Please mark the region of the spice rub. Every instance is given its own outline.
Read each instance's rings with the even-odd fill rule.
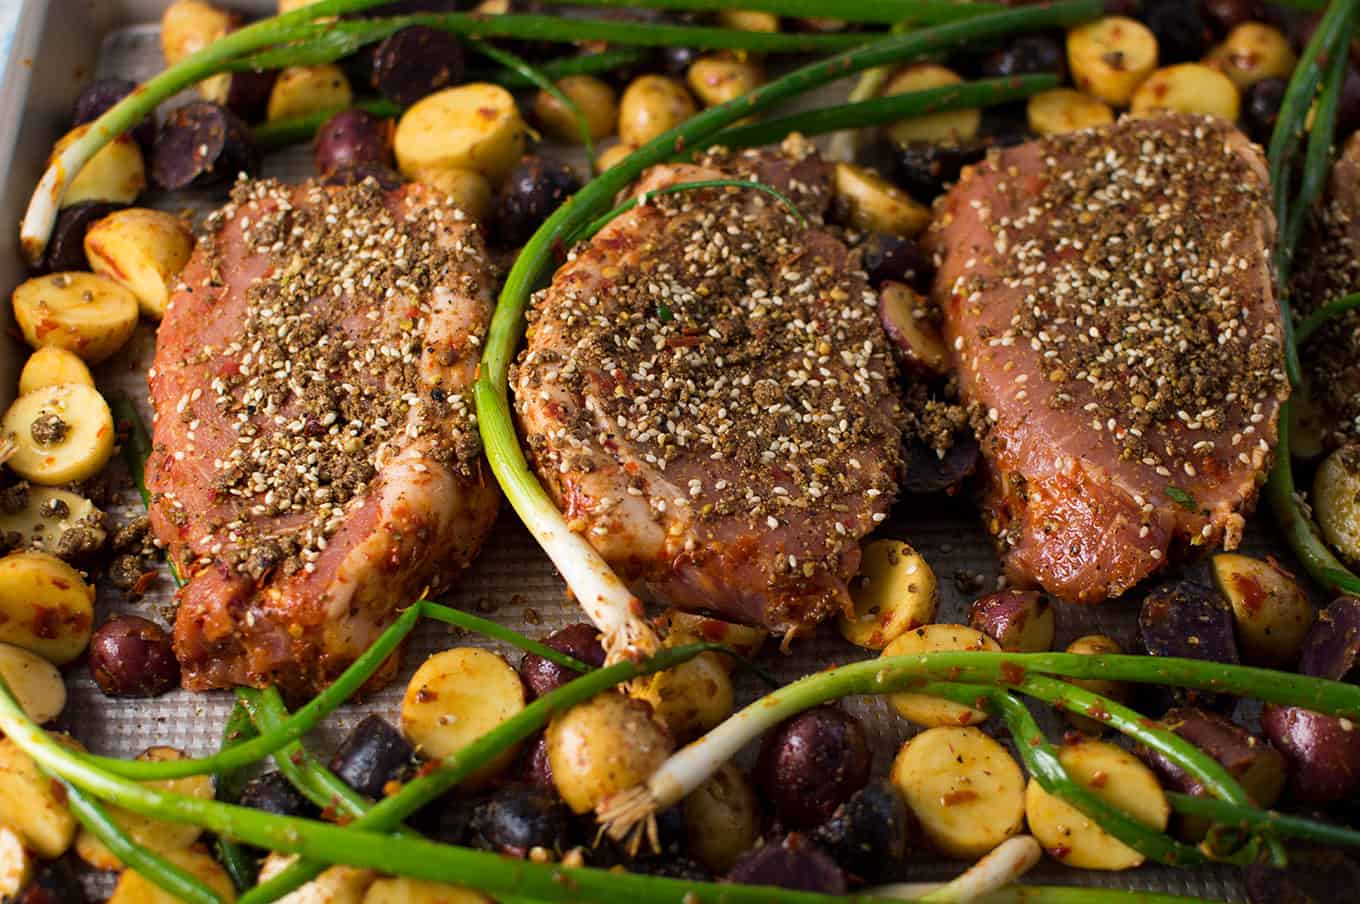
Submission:
[[[470,390],[491,306],[492,275],[478,229],[445,198],[415,184],[387,192],[371,181],[347,187],[289,186],[266,180],[238,184],[228,205],[211,216],[159,328],[156,359],[148,375],[154,412],[154,446],[147,471],[153,529],[187,582],[180,592],[174,640],[187,688],[276,683],[296,693],[328,684],[427,585],[441,586],[472,559],[493,519],[498,495],[484,471]]]
[[[663,165],[647,171],[634,191],[648,197],[575,251],[534,303],[527,348],[512,379],[518,412],[534,464],[574,530],[582,533],[642,596],[788,632],[805,629],[848,604],[847,583],[857,571],[860,539],[884,519],[896,489],[900,460],[899,406],[892,362],[869,286],[856,256],[820,222],[831,194],[827,168],[810,147],[793,141],[780,153],[712,154],[696,164]],[[805,225],[777,200],[761,192],[731,187],[648,195],[666,186],[735,175],[773,185],[793,199],[810,221]]]
[[[940,204],[929,238],[940,265],[933,294],[942,307],[964,400],[975,408],[987,469],[986,523],[999,542],[1011,579],[1041,586],[1067,600],[1091,602],[1118,595],[1187,547],[1235,546],[1274,449],[1278,408],[1288,390],[1283,368],[1282,328],[1273,292],[1268,252],[1274,233],[1267,176],[1258,150],[1229,124],[1206,117],[1167,115],[1055,136],[1000,151],[967,172]]]

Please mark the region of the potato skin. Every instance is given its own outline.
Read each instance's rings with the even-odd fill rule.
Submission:
[[[1262,711],[1261,723],[1275,747],[1281,751],[1290,767],[1289,786],[1291,798],[1300,802],[1323,805],[1343,800],[1360,791],[1360,727],[1349,720],[1328,716],[1300,708],[1267,704]]]
[[[0,799],[6,803],[6,823],[22,837],[26,845],[44,859],[54,859],[62,855],[74,840],[77,822],[55,790],[52,782],[23,750],[9,738],[0,738]],[[54,739],[75,750],[84,750],[75,740],[64,735],[53,735]]]
[[[1040,135],[1062,134],[1081,129],[1111,124],[1116,120],[1113,109],[1102,100],[1072,89],[1059,88],[1037,94],[1028,100],[1026,106],[1027,121],[1030,129]]]
[[[620,103],[618,128],[619,136],[625,144],[639,147],[695,115],[699,111],[694,100],[684,86],[674,79],[658,75],[648,74],[633,80],[624,91]]]
[[[136,297],[142,313],[158,319],[163,315],[173,288],[194,247],[192,231],[183,219],[162,211],[139,208],[128,208],[114,213],[95,223],[86,234],[84,246],[92,270],[126,287]]]
[[[1348,680],[1360,651],[1360,599],[1346,595],[1334,601],[1320,613],[1305,638],[1299,661],[1299,670],[1301,674],[1333,680]]]
[[[1137,87],[1157,66],[1157,42],[1153,33],[1139,21],[1121,16],[1110,16],[1072,28],[1067,35],[1067,55],[1073,81],[1079,89],[1117,107],[1127,104]]]
[[[764,737],[754,773],[758,786],[784,826],[791,829],[810,829],[825,820],[869,780],[872,757],[863,727],[858,719],[833,704],[827,704],[809,709],[782,722]]]
[[[592,75],[578,74],[564,77],[555,83],[557,88],[577,105],[585,119],[588,132],[594,141],[616,133],[619,116],[619,103],[617,93],[608,83]],[[554,96],[540,89],[535,99],[534,114],[536,120],[546,133],[561,142],[575,144],[581,143],[581,131],[576,116]]]
[[[1314,606],[1294,578],[1271,560],[1259,560],[1234,553],[1223,553],[1213,556],[1212,567],[1216,584],[1232,607],[1238,641],[1244,660],[1250,664],[1276,668],[1288,668],[1296,662],[1305,638],[1316,617]]]
[[[224,902],[233,902],[237,898],[229,875],[211,855],[200,847],[164,853],[166,859],[198,878],[221,897]],[[178,904],[180,899],[167,893],[147,880],[137,871],[129,869],[121,873],[108,904]]]
[[[731,869],[740,854],[754,845],[761,834],[761,811],[759,801],[745,774],[728,762],[682,802],[689,851],[702,863],[716,874],[722,874]]]
[[[867,168],[845,163],[836,163],[834,172],[835,202],[838,218],[861,231],[885,233],[909,238],[920,234],[929,225],[931,212],[905,192]]]
[[[1319,466],[1314,479],[1312,501],[1319,526],[1325,538],[1343,559],[1353,565],[1360,565],[1360,445],[1350,445],[1334,450]]]
[[[1085,635],[1072,642],[1064,652],[1082,655],[1120,654],[1125,651],[1116,641],[1105,635]],[[1129,687],[1124,683],[1100,679],[1071,679],[1072,683],[1091,692],[1123,703],[1129,697]],[[1076,729],[1090,735],[1100,735],[1106,727],[1103,723],[1085,716],[1070,712],[1064,712],[1065,719]]]
[[[352,103],[353,93],[347,77],[337,65],[328,63],[311,66],[288,67],[280,73],[271,90],[268,100],[266,118],[271,122],[348,106]]]
[[[1214,115],[1235,122],[1239,115],[1241,102],[1238,89],[1231,79],[1215,68],[1200,63],[1182,63],[1156,71],[1140,84],[1130,100],[1130,109],[1134,114],[1162,110]]]
[[[26,714],[37,723],[44,724],[56,718],[63,710],[67,697],[67,690],[62,676],[55,666],[35,653],[8,643],[0,643],[0,674]]]
[[[524,153],[527,131],[513,97],[501,86],[483,83],[470,83],[430,94],[408,109],[398,122],[394,135],[394,150],[399,170],[408,177],[416,178],[419,172],[433,168],[471,168],[483,174],[493,186],[499,185]]]
[[[654,714],[677,740],[683,743],[696,738],[717,725],[733,712],[734,692],[728,670],[716,653],[704,653],[691,660],[645,679],[635,696],[650,703]]]
[[[718,105],[750,92],[765,81],[764,69],[752,58],[743,59],[721,54],[714,54],[700,57],[686,71],[686,81],[693,94],[707,107]]]
[[[25,363],[19,378],[18,391],[21,395],[49,386],[77,383],[93,387],[95,383],[89,369],[79,357],[64,349],[53,346],[45,346],[35,350]]]
[[[25,551],[10,554],[0,559],[0,621],[0,640],[34,652],[56,665],[63,665],[75,659],[86,648],[92,629],[94,590],[75,569],[53,556],[43,552]]]
[[[889,280],[882,284],[879,294],[879,318],[904,370],[925,380],[932,380],[946,373],[949,368],[948,351],[936,325],[925,315],[929,308],[923,296],[912,288],[900,282]]]
[[[1273,806],[1283,788],[1286,776],[1284,757],[1263,738],[1258,737],[1230,720],[1214,712],[1193,708],[1176,708],[1167,712],[1160,721],[1162,725],[1209,754],[1243,785],[1255,804],[1262,807]],[[1206,796],[1208,792],[1201,783],[1156,751],[1139,745],[1134,752],[1156,772],[1166,785],[1197,796]]]
[[[843,612],[838,618],[838,628],[845,639],[866,649],[881,650],[902,634],[934,621],[937,607],[937,580],[925,559],[904,541],[882,538],[867,544],[863,547],[859,575],[851,590],[854,607],[853,617]]]
[[[932,624],[904,633],[883,650],[883,656],[909,655],[938,651],[977,651],[1000,652],[1000,646],[991,638],[969,627],[949,624]],[[910,721],[928,727],[959,726],[981,723],[987,719],[986,712],[937,697],[909,692],[900,692],[889,696],[888,701],[898,713]]]
[[[1042,652],[1051,648],[1055,630],[1054,610],[1047,598],[1038,591],[1004,590],[980,598],[972,603],[969,610],[969,626],[995,639],[1005,652]]]
[[[630,699],[615,691],[606,691],[554,718],[550,723],[546,733],[549,762],[557,792],[576,813],[586,813],[610,795],[629,788],[645,779],[665,762],[674,748],[673,738],[651,717],[650,708],[645,702]]]
[[[142,152],[135,139],[126,133],[113,139],[94,155],[71,180],[61,201],[62,208],[84,202],[97,201],[125,204],[132,204],[147,186],[146,167]],[[60,139],[55,146],[51,160],[55,160],[63,150],[91,128],[92,123],[76,127]]]
[[[981,111],[975,108],[921,115],[898,121],[884,127],[885,132],[891,140],[899,144],[922,142],[941,144],[958,144],[976,136],[981,125]],[[906,66],[894,73],[880,92],[882,97],[957,84],[963,79],[952,70],[935,63],[922,62]]]

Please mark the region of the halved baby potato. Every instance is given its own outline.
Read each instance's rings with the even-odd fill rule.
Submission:
[[[1232,604],[1238,644],[1246,663],[1273,668],[1287,668],[1297,660],[1305,638],[1316,617],[1315,608],[1297,582],[1274,563],[1234,553],[1221,553],[1212,558],[1213,576],[1220,592]]]
[[[201,828],[192,824],[165,822],[128,811],[110,804],[107,808],[110,817],[136,843],[162,855],[185,851],[193,845],[202,833]],[[121,869],[124,865],[94,834],[83,828],[76,837],[75,849],[78,856],[92,867],[103,870]],[[214,794],[212,775],[197,775],[182,778],[141,782],[147,787],[204,800],[211,799]],[[145,762],[161,762],[185,759],[186,755],[173,747],[155,746],[144,751],[135,759]]]
[[[975,727],[934,727],[915,736],[902,747],[893,764],[890,779],[903,796],[931,844],[946,856],[963,859],[977,859],[1023,829],[1025,816],[1024,779],[1017,762],[1001,744]]]
[[[1093,634],[1082,636],[1075,640],[1066,648],[1065,652],[1080,655],[1121,654],[1125,652],[1118,642],[1106,635]],[[1069,679],[1070,683],[1096,694],[1121,702],[1128,698],[1129,688],[1124,683],[1103,679]],[[1066,719],[1075,728],[1087,734],[1099,736],[1104,730],[1105,724],[1089,717],[1071,712],[1064,712]]]
[[[865,649],[880,650],[906,632],[934,622],[937,605],[937,584],[935,576],[925,559],[906,542],[892,539],[880,539],[867,544],[863,548],[858,579],[852,584],[851,595],[854,605],[854,617],[842,613],[838,618],[838,629],[846,640]]]
[[[1206,59],[1206,63],[1221,69],[1239,88],[1244,89],[1259,81],[1274,77],[1287,79],[1294,70],[1297,59],[1288,39],[1279,29],[1259,22],[1245,22],[1234,27],[1221,44],[1212,49]]]
[[[161,854],[169,861],[203,882],[225,902],[236,901],[236,893],[230,878],[222,866],[205,850],[195,847]],[[137,870],[127,869],[122,872],[107,904],[181,904],[182,899],[167,892],[144,877]],[[291,895],[281,900],[294,900]]]
[[[956,144],[976,136],[981,122],[981,111],[975,107],[957,110],[920,115],[896,122],[884,127],[886,134],[897,143],[927,142],[939,144]],[[909,65],[893,73],[879,94],[888,96],[959,84],[964,80],[956,73],[940,64],[925,62]]]
[[[63,710],[67,696],[66,687],[60,673],[52,663],[30,651],[8,643],[0,643],[0,675],[26,714],[37,723],[42,724],[55,719]]]
[[[1155,831],[1164,831],[1169,820],[1170,808],[1154,773],[1132,754],[1109,743],[1087,739],[1065,745],[1059,752],[1059,760],[1073,781],[1111,805]],[[1025,812],[1031,832],[1049,854],[1064,864],[1078,868],[1101,870],[1122,870],[1136,867],[1144,861],[1143,856],[1109,834],[1096,822],[1069,804],[1045,790],[1032,778],[1025,793]]]
[[[353,93],[348,78],[340,67],[330,62],[311,66],[294,66],[283,69],[275,81],[268,98],[266,118],[271,122],[347,107],[352,103]]]
[[[73,353],[88,363],[97,363],[111,356],[125,344],[136,328],[138,316],[138,300],[128,289],[109,279],[92,273],[70,272],[35,277],[19,285],[11,295],[15,319],[27,342],[35,348],[56,347]]]
[[[179,274],[189,259],[194,247],[193,234],[188,224],[181,218],[162,211],[140,208],[129,208],[117,211],[93,224],[87,232],[84,242],[85,253],[93,271],[126,287],[136,298],[143,313],[157,319],[162,316]]]
[[[61,856],[70,846],[75,836],[77,823],[60,794],[60,789],[13,740],[4,737],[0,742],[0,802],[4,802],[4,809],[0,811],[0,821],[19,835],[26,846],[45,859],[54,859]],[[78,750],[83,749],[75,740],[63,735],[53,735],[54,739]]]
[[[707,107],[716,106],[748,93],[763,83],[765,79],[763,67],[755,59],[723,54],[711,54],[700,57],[689,66],[685,76],[688,86],[695,96]]]
[[[9,643],[35,653],[58,666],[71,662],[85,649],[92,633],[94,590],[73,567],[49,554],[33,551],[10,553],[0,559],[0,642]]]
[[[176,0],[167,7],[162,15],[160,32],[162,51],[167,65],[174,65],[190,55],[203,49],[229,33],[238,24],[238,16],[202,0]]]
[[[401,724],[403,733],[422,756],[436,761],[452,755],[521,710],[525,704],[524,689],[518,674],[504,659],[490,651],[471,647],[458,647],[434,654],[423,663],[410,680],[402,703]],[[475,774],[478,779],[489,778],[510,764],[517,752],[519,745],[511,745]]]
[[[838,203],[843,206],[849,224],[863,231],[911,237],[920,234],[930,223],[930,211],[906,193],[868,168],[846,163],[836,163],[834,170],[834,186]]]
[[[926,299],[907,285],[889,280],[882,284],[879,295],[879,316],[883,327],[905,369],[927,379],[947,373],[949,368],[948,350],[934,323],[930,320]]]
[[[70,182],[61,200],[61,207],[67,207],[83,201],[105,201],[126,204],[132,204],[147,186],[145,162],[140,147],[130,134],[125,133],[110,141],[87,161]],[[56,160],[67,147],[86,133],[92,126],[91,122],[77,127],[57,141],[50,162]]]
[[[96,474],[112,455],[115,429],[111,412],[106,402],[96,389],[83,384],[67,384],[42,388],[17,398],[6,412],[0,425],[6,438],[18,446],[7,462],[17,474],[35,483],[53,485],[83,480]]]
[[[49,386],[78,383],[93,387],[95,383],[89,368],[80,357],[65,349],[53,346],[46,346],[37,349],[28,359],[20,373],[18,391],[21,395]]]
[[[411,175],[414,181],[431,187],[445,194],[460,208],[473,219],[481,221],[486,219],[492,210],[493,191],[485,176],[476,170],[453,167],[446,168],[434,167],[420,170]]]
[[[0,902],[19,902],[21,894],[32,880],[35,870],[35,860],[26,847],[22,838],[16,831],[0,823]]]
[[[20,547],[58,554],[63,536],[70,530],[77,529],[94,531],[96,543],[102,543],[105,534],[100,510],[88,499],[70,491],[52,487],[34,486],[29,488],[27,502],[23,509],[12,513],[0,513],[0,533],[21,535]]]
[[[977,651],[1000,652],[1000,646],[991,638],[971,628],[952,624],[931,624],[908,631],[889,643],[882,653],[883,657],[950,651]],[[964,726],[985,721],[987,713],[942,698],[909,692],[891,694],[888,699],[896,711],[911,722],[928,727],[951,727]]]
[[[1240,93],[1233,81],[1218,69],[1199,63],[1184,63],[1157,70],[1138,86],[1130,101],[1130,110],[1135,113],[1163,110],[1218,116],[1231,122],[1238,118],[1240,110]]]
[[[512,95],[503,87],[487,83],[470,83],[429,94],[409,108],[397,123],[394,135],[394,151],[400,171],[413,179],[422,170],[456,168],[473,169],[483,174],[494,186],[502,182],[524,152],[527,130]]]
[[[1350,445],[1334,451],[1320,465],[1314,480],[1312,503],[1321,531],[1328,542],[1342,557],[1353,565],[1360,565],[1360,445]]]
[[[1027,101],[1026,110],[1029,127],[1038,135],[1056,135],[1111,124],[1116,120],[1113,109],[1102,100],[1079,91],[1059,88],[1037,94]]]
[[[1143,24],[1133,19],[1120,16],[1110,16],[1075,27],[1068,32],[1066,42],[1068,61],[1074,83],[1080,90],[1115,106],[1123,106],[1128,103],[1138,85],[1156,68],[1158,60],[1158,45],[1154,33]]]
[[[374,871],[349,866],[337,865],[327,869],[314,879],[279,900],[280,904],[361,904],[375,879]],[[282,872],[297,860],[296,856],[271,853],[260,868],[260,880],[265,881]]]
[[[473,889],[440,883],[401,877],[385,877],[375,881],[369,886],[362,899],[362,904],[494,904],[491,898]]]
[[[651,704],[654,716],[662,722],[674,737],[683,742],[698,737],[721,722],[733,712],[734,692],[728,670],[717,653],[704,653],[686,662],[641,680],[633,695]]]

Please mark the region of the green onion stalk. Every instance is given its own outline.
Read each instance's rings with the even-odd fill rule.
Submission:
[[[993,2],[970,2],[951,0],[754,0],[740,3],[739,9],[773,13],[782,17],[825,18],[852,22],[890,25],[905,22],[923,25],[956,21],[1003,9],[1004,4]],[[602,7],[648,8],[692,12],[720,12],[735,8],[730,0],[548,0],[550,5]]]
[[[1018,654],[978,652],[942,652],[912,656],[881,657],[806,676],[756,701],[674,755],[644,783],[608,798],[597,809],[597,816],[615,838],[627,836],[659,810],[686,797],[749,742],[787,718],[813,706],[849,695],[871,695],[915,689],[926,682],[950,682],[1011,688],[1098,719],[1156,749],[1205,784],[1210,791],[1240,805],[1248,800],[1238,784],[1207,754],[1116,703],[1052,678],[1093,678],[1192,688],[1246,696],[1350,718],[1360,717],[1360,687],[1271,670],[1168,657],[1052,653]],[[1191,856],[1174,848],[1177,863]],[[979,696],[985,702],[991,699],[991,690]]]
[[[0,678],[0,730],[39,764],[84,792],[152,818],[196,825],[269,850],[441,883],[467,885],[474,876],[477,888],[494,897],[512,897],[547,902],[599,901],[610,904],[767,904],[776,899],[787,904],[887,904],[890,899],[861,896],[834,896],[763,887],[700,882],[531,862],[434,842],[381,836],[384,826],[359,820],[345,827],[314,820],[289,817],[163,791],[110,775],[56,742],[24,713],[6,684]],[[491,758],[508,737],[545,718],[550,709],[588,698],[601,688],[639,674],[642,666],[622,664],[591,673],[539,700],[454,757],[464,775]],[[1000,904],[1188,904],[1194,899],[1100,889],[1017,886],[1003,890],[986,900]],[[241,904],[261,904],[283,893],[273,879],[238,899]],[[680,657],[681,649],[669,650],[647,667],[667,668],[699,650],[691,648]],[[551,696],[557,701],[528,714]],[[369,810],[370,817],[396,796]],[[450,771],[447,765],[431,775]]]
[[[58,779],[66,795],[67,806],[80,824],[108,848],[121,863],[139,873],[168,894],[191,904],[223,904],[223,899],[197,877],[158,854],[136,843],[109,815],[100,803],[65,781]]]
[[[711,108],[656,138],[592,181],[556,210],[526,243],[505,281],[488,335],[475,388],[479,427],[490,465],[508,500],[562,575],[583,608],[602,633],[611,658],[645,655],[659,645],[653,628],[645,621],[643,605],[585,538],[570,530],[559,509],[531,472],[517,436],[508,398],[508,370],[521,339],[529,296],[546,277],[562,245],[611,206],[616,195],[648,167],[680,153],[709,146],[722,131],[739,120],[828,83],[874,67],[917,58],[971,41],[1028,30],[1073,24],[1099,15],[1101,4],[1095,0],[1072,0],[989,14],[904,35],[888,37],[801,68],[733,100]]]
[[[1345,298],[1321,309],[1299,326],[1305,331],[1302,338],[1296,333],[1288,293],[1295,248],[1311,210],[1325,185],[1349,40],[1358,7],[1356,0],[1332,0],[1307,45],[1287,87],[1268,149],[1268,164],[1274,197],[1274,208],[1280,236],[1275,249],[1276,293],[1282,316],[1286,371],[1292,387],[1302,385],[1298,349],[1327,319],[1353,307],[1355,303]],[[1330,550],[1296,488],[1289,449],[1290,403],[1281,404],[1277,430],[1277,453],[1264,491],[1275,520],[1306,573],[1319,584],[1334,591],[1360,593],[1360,580]],[[1291,193],[1290,165],[1300,145],[1316,98],[1298,193]]]
[[[257,872],[255,860],[236,843],[228,838],[218,837],[215,843],[216,853],[237,891],[243,891],[255,883]],[[257,731],[245,706],[238,701],[233,707],[224,726],[221,749],[227,749],[257,736]],[[233,803],[238,801],[244,786],[244,770],[221,770],[214,774],[214,793],[217,800]]]
[[[963,109],[994,106],[1026,98],[1058,86],[1057,76],[1042,74],[980,80],[968,83],[925,89],[812,110],[729,129],[714,137],[713,144],[729,148],[753,147],[777,142],[793,131],[809,137],[836,131],[836,138],[850,130],[890,123],[911,117]],[[833,152],[827,156],[848,161],[852,155],[838,155]]]

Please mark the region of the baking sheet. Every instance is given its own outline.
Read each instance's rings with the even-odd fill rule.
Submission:
[[[17,220],[51,144],[65,126],[64,117],[81,84],[93,77],[118,76],[142,81],[163,67],[155,22],[162,1],[27,0],[10,65],[0,89],[0,211],[6,216],[0,273],[6,291],[22,277],[14,246]],[[93,751],[129,757],[154,744],[170,744],[197,756],[214,749],[232,702],[228,693],[194,694],[178,691],[150,702],[115,701],[100,694],[82,663],[66,669],[71,696],[62,723]],[[537,637],[584,616],[567,598],[564,584],[509,508],[505,507],[479,558],[445,601]],[[963,621],[968,601],[998,586],[999,566],[973,508],[966,500],[932,499],[899,505],[879,534],[906,539],[922,552],[940,579],[940,621]],[[1237,871],[1222,867],[1194,871],[1149,867],[1123,874],[1082,873],[1047,861],[1030,874],[1029,881],[1151,890],[1233,902],[1246,900]],[[315,749],[326,753],[363,715],[375,711],[395,721],[406,679],[427,655],[457,643],[481,644],[477,638],[458,637],[448,626],[425,624],[413,635],[399,680],[369,701],[345,707],[309,740]],[[1094,608],[1059,606],[1057,648],[1086,633],[1108,633],[1129,648],[1135,636],[1136,595]],[[864,657],[828,627],[784,657],[769,643],[762,663],[784,682],[825,666]],[[121,389],[138,401],[149,424],[144,373],[154,346],[154,330],[144,323],[126,349],[96,372],[102,390]],[[863,718],[873,740],[876,772],[883,773],[910,730],[881,700],[865,699],[846,704]],[[96,622],[117,611],[170,616],[171,584],[164,576],[146,597],[132,605],[111,588],[99,587]],[[312,175],[309,149],[301,148],[267,157],[264,174],[294,181]],[[0,351],[0,401],[9,399],[24,351],[11,340]],[[142,203],[178,211],[189,207],[200,213],[217,203],[217,196],[178,194],[145,198]],[[944,879],[958,872],[961,866],[926,856],[905,865],[912,879]],[[761,688],[750,675],[737,674],[737,691],[742,702],[757,696]],[[1054,739],[1063,727],[1049,712],[1039,713]],[[92,876],[91,890],[107,893],[108,877]],[[1207,580],[1203,563],[1186,568],[1187,575]],[[1255,528],[1249,544],[1260,549],[1268,544]],[[258,14],[267,11],[268,4],[238,4]],[[140,509],[140,502],[129,492],[123,505]]]

